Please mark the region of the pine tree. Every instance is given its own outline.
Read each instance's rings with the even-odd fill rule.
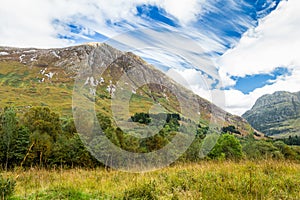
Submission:
[[[16,133],[17,127],[17,119],[15,110],[11,107],[6,107],[8,108],[5,108],[4,112],[1,118],[2,130],[1,138],[5,153],[4,155],[5,159],[5,170],[7,170],[9,161],[13,155],[12,150],[12,145],[14,141],[15,138],[14,137]]]

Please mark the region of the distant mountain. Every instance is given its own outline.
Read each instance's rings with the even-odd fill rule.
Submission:
[[[134,113],[143,112],[148,112],[152,107],[154,103],[158,104],[171,113],[176,113],[183,114],[181,109],[185,109],[187,113],[194,113],[199,121],[205,124],[209,124],[212,116],[214,116],[213,123],[223,126],[233,125],[244,135],[248,134],[252,129],[250,125],[242,118],[228,113],[206,100],[196,95],[192,92],[177,83],[168,77],[163,73],[147,63],[139,57],[129,52],[122,52],[104,43],[92,43],[82,45],[58,49],[45,49],[0,47],[0,108],[9,105],[13,105],[20,109],[30,106],[48,106],[53,110],[60,113],[63,116],[72,116],[72,96],[76,77],[81,76],[82,80],[82,87],[90,92],[82,98],[93,100],[97,111],[112,118],[111,104],[112,98],[117,91],[126,87],[130,89],[131,96],[129,113],[132,117]],[[126,80],[121,88],[117,86],[124,75]],[[185,102],[185,107],[180,109],[179,99]],[[152,83],[141,85],[138,82]],[[130,116],[124,116],[128,120]],[[95,74],[101,75],[98,78]],[[120,107],[122,103],[120,100]]]
[[[300,134],[300,92],[292,93],[283,91],[279,91],[272,94],[264,95],[258,99],[252,109],[248,111],[242,115],[254,128],[264,133],[269,136],[275,136],[279,137],[283,136],[283,137],[291,135]]]

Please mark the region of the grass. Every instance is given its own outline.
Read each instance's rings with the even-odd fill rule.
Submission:
[[[0,108],[13,105],[18,108],[21,108],[29,106],[49,106],[54,111],[65,117],[68,116],[72,116],[72,99],[74,83],[74,79],[62,69],[52,66],[47,66],[47,72],[55,72],[54,77],[50,80],[40,73],[46,67],[31,66],[27,66],[17,62],[11,61],[7,62],[1,61],[0,64]],[[132,115],[138,112],[147,112],[153,105],[153,100],[145,94],[141,95],[133,95],[130,101],[130,114]],[[97,89],[97,93],[95,109],[100,113],[104,113],[109,116],[112,114],[105,110],[110,110],[111,104],[111,98],[109,94],[106,90],[106,85],[98,86]],[[112,79],[111,77],[104,77],[106,81]],[[121,105],[125,102],[113,102]],[[174,102],[168,102],[164,104],[171,104]],[[44,77],[44,82],[39,83]],[[127,116],[128,119],[131,116]]]
[[[16,177],[17,184],[15,194],[12,199],[210,199],[296,199],[300,199],[300,164],[295,162],[273,161],[261,161],[257,162],[243,161],[238,163],[234,162],[216,162],[202,161],[204,162],[189,164],[179,164],[160,170],[147,173],[135,174],[111,170],[99,169],[89,170],[85,169],[55,170],[33,169],[25,171],[17,171],[9,172],[5,176]]]
[[[45,83],[39,83],[39,80],[46,77],[39,73],[42,68],[34,66],[25,66],[17,62],[1,62],[0,73],[0,102],[1,108],[11,105],[22,108],[28,106],[50,106],[54,111],[62,114],[63,115],[71,115],[72,93],[73,88],[68,86],[73,84],[72,80],[65,81],[64,73],[54,68],[50,68],[50,70],[56,72],[60,72],[52,81],[45,79]]]

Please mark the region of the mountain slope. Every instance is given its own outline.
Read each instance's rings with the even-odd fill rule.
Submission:
[[[105,44],[94,43],[58,49],[37,49],[29,48],[25,49],[5,47],[0,47],[0,108],[11,104],[21,109],[26,109],[27,106],[49,106],[53,110],[64,116],[72,116],[72,98],[74,83],[79,82],[87,92],[84,98],[94,102],[96,111],[111,117],[115,114],[122,116],[126,119],[130,117],[123,113],[122,107],[123,103],[122,98],[115,98],[123,88],[131,91],[131,96],[129,106],[129,115],[140,112],[147,112],[152,109],[155,109],[154,104],[158,105],[168,112],[192,115],[187,117],[207,125],[211,123],[221,126],[232,125],[236,126],[243,136],[247,134],[253,129],[243,118],[228,113],[206,100],[196,95],[169,78],[165,74],[148,64],[139,57],[129,52],[122,52],[111,47]],[[112,113],[111,106],[113,101],[118,107],[114,110],[121,113]],[[123,85],[119,84],[123,81]]]
[[[252,109],[248,111],[242,115],[254,128],[268,135],[284,136],[292,135],[300,133],[300,92],[293,93],[282,91],[280,91],[270,95],[265,95],[259,98],[256,102]]]

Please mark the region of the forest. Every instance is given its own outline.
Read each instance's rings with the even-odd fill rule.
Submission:
[[[33,107],[26,110],[18,110],[12,107],[7,107],[1,112],[0,135],[0,154],[1,168],[7,170],[18,166],[25,167],[33,167],[37,166],[41,167],[50,168],[59,166],[68,167],[95,167],[104,165],[93,158],[83,145],[72,118],[60,118],[59,114],[53,112],[47,107]],[[265,139],[259,140],[254,139],[254,132],[245,137],[239,137],[239,132],[233,125],[221,128],[221,135],[212,151],[203,159],[231,160],[248,159],[299,159],[300,152],[298,147],[296,146],[298,137],[290,137],[286,139],[278,140]],[[168,114],[163,128],[157,135],[144,139],[137,139],[124,132],[113,124],[110,118],[102,114],[98,114],[97,117],[102,128],[108,138],[116,145],[128,151],[137,152],[149,152],[161,148],[167,143],[171,141],[179,126],[179,121],[182,120],[178,114]],[[200,151],[201,143],[208,133],[209,128],[198,124],[195,139],[192,144],[186,152],[179,160],[183,162],[189,161],[197,161],[201,158],[196,153]],[[132,118],[134,122],[143,123],[147,124],[151,120],[159,118],[159,115],[155,116],[144,113],[136,113]]]

